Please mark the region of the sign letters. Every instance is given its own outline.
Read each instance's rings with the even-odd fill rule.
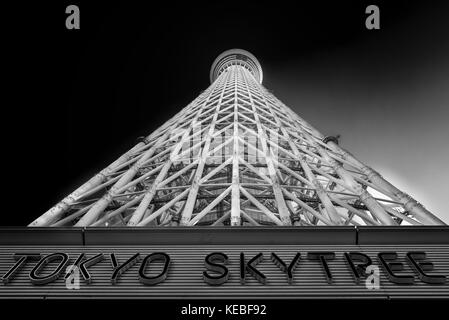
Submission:
[[[71,265],[68,265],[71,258],[67,253],[59,252],[49,254],[31,253],[16,253],[11,257],[16,261],[2,277],[3,285],[12,285],[13,280],[26,264],[35,263],[28,276],[32,284],[41,286],[52,283],[65,273],[64,277],[66,282],[73,279],[72,271],[76,269],[81,275],[84,280],[84,284],[88,285],[94,281],[88,270],[105,259],[105,254],[101,253],[88,257],[83,253],[79,254]],[[446,276],[441,274],[429,274],[434,271],[434,264],[428,260],[425,252],[419,251],[408,252],[400,260],[396,251],[387,252],[379,252],[376,257],[388,280],[393,283],[403,285],[412,285],[418,281],[428,284],[440,285],[446,283]],[[153,286],[164,282],[170,275],[170,265],[177,262],[171,259],[170,255],[164,252],[153,252],[142,257],[140,253],[136,253],[121,263],[115,253],[110,253],[109,258],[111,266],[110,280],[113,285],[117,285],[122,274],[140,262],[137,278],[144,285]],[[362,277],[370,284],[369,288],[378,288],[379,269],[366,253],[352,251],[343,253],[343,258],[346,263],[348,271],[352,276],[356,285],[361,284]],[[204,257],[203,281],[208,285],[219,286],[229,281],[231,275],[227,265],[231,262],[227,254],[222,252],[212,252]],[[239,266],[239,274],[233,276],[240,277],[240,284],[245,285],[246,280],[250,275],[263,285],[270,285],[266,275],[257,268],[264,260],[263,252],[250,256],[241,251],[240,258],[233,262]],[[271,258],[269,262],[277,266],[280,272],[286,274],[286,283],[290,285],[294,284],[293,277],[295,272],[301,272],[301,264],[305,261],[300,252],[292,252],[290,263],[281,258],[276,252],[271,252]],[[318,262],[323,272],[323,278],[330,286],[333,282],[332,265],[337,258],[335,252],[327,251],[310,251],[306,253],[307,260]],[[409,272],[406,275],[403,271],[405,261],[409,265],[413,273]],[[375,275],[377,280],[373,282]]]

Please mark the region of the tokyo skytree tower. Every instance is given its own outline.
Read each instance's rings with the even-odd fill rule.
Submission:
[[[411,225],[443,225],[444,222],[428,211],[422,205],[387,181],[379,174],[342,148],[335,137],[323,135],[279,100],[262,85],[263,73],[259,61],[249,52],[239,49],[233,49],[224,52],[215,59],[210,71],[211,85],[192,102],[150,135],[143,138],[132,148],[33,222],[28,226],[66,226],[89,227],[142,226],[153,227],[176,226],[264,226]]]

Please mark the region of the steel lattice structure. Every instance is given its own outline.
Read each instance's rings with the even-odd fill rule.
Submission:
[[[257,59],[247,51],[234,48],[223,53],[213,63],[210,74],[211,85],[192,102],[162,126],[33,222],[29,226],[170,226],[268,225],[287,226],[343,225],[436,225],[444,223],[409,196],[395,187],[376,172],[339,146],[336,137],[324,136],[262,86],[263,72]]]

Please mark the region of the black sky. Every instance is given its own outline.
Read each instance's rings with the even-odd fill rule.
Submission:
[[[157,6],[147,1],[147,6],[127,1],[122,3],[73,1],[60,1],[53,4],[24,4],[3,10],[7,27],[2,29],[3,73],[3,98],[2,135],[6,193],[3,225],[25,225],[131,147],[138,136],[147,135],[184,107],[209,85],[208,73],[212,61],[224,50],[237,47],[250,51],[260,60],[264,71],[264,85],[305,119],[325,134],[342,134],[341,144],[411,194],[449,223],[447,192],[449,153],[449,6],[443,2],[379,1],[317,1],[291,4],[234,1],[222,4],[190,2],[181,6],[169,1]],[[381,30],[368,31],[365,27],[365,7],[373,3],[380,7]],[[65,7],[70,4],[78,4],[81,12],[81,30],[65,29]]]

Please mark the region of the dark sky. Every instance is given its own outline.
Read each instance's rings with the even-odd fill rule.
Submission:
[[[251,51],[260,61],[264,71],[264,85],[302,117],[325,134],[341,134],[341,145],[380,172],[400,188],[414,196],[443,220],[449,224],[448,197],[449,125],[449,7],[444,2],[408,1],[332,1],[296,2],[295,6],[276,1],[270,3],[234,1],[219,5],[190,2],[182,7],[166,0],[161,7],[149,2],[147,7],[128,1],[120,3],[105,2],[59,1],[52,4],[24,4],[3,10],[6,28],[2,28],[3,78],[7,80],[3,87],[2,143],[6,187],[2,225],[26,225],[86,180],[133,146],[138,136],[147,135],[185,106],[209,85],[209,68],[216,56],[224,50],[237,47]],[[65,7],[70,4],[78,4],[81,12],[81,30],[65,30]],[[365,7],[373,3],[380,7],[381,30],[365,29]]]

